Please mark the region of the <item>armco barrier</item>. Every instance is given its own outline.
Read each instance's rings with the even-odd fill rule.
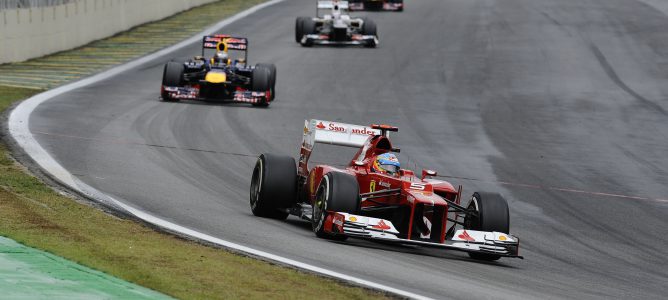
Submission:
[[[34,7],[30,8],[0,10],[0,63],[17,62],[77,47],[131,28],[140,24],[161,19],[196,6],[216,1],[217,0],[76,0],[63,5]]]
[[[66,4],[70,2],[78,1],[76,0],[2,0],[0,3],[0,10],[7,9],[30,8],[32,7],[51,6]]]

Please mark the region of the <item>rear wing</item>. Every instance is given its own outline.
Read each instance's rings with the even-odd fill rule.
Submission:
[[[215,49],[218,51],[223,51],[227,52],[229,50],[247,51],[248,47],[248,41],[246,38],[238,37],[233,37],[229,35],[221,34],[214,35],[204,36],[202,42],[202,55],[204,55],[204,49]]]
[[[319,143],[351,147],[362,147],[371,136],[383,134],[381,130],[370,127],[320,120],[305,120],[303,140],[303,145],[310,149],[311,149],[315,143]]]
[[[350,7],[349,6],[348,1],[339,1],[333,0],[335,1],[317,1],[317,8],[320,9],[333,9],[335,5],[338,5],[339,9],[346,10]]]
[[[348,1],[339,1],[333,0],[335,1],[317,1],[316,10],[316,16],[321,17],[320,10],[331,10],[335,8],[335,6],[338,6],[338,10],[343,12],[349,10],[349,6]]]

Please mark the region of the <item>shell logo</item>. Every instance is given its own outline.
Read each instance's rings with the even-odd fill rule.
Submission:
[[[348,219],[352,222],[356,222],[357,220],[357,218],[353,216],[352,216]]]
[[[508,238],[504,235],[500,235],[499,238],[499,240],[504,241],[508,240],[506,239]]]

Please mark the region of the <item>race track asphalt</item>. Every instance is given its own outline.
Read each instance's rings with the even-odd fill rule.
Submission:
[[[657,7],[633,0],[409,0],[404,13],[368,13],[378,24],[381,43],[378,49],[348,48],[302,48],[294,42],[294,19],[314,13],[313,1],[299,0],[280,3],[226,27],[225,32],[249,37],[251,62],[274,62],[278,68],[277,100],[267,110],[246,105],[190,102],[167,103],[157,100],[163,66],[170,58],[197,55],[199,43],[110,79],[60,96],[39,106],[30,118],[30,128],[42,146],[79,179],[134,206],[175,223],[240,244],[434,298],[478,299],[483,298],[663,298],[668,275],[666,224],[668,213],[668,26],[668,16]],[[527,259],[505,259],[492,263],[477,262],[462,253],[409,247],[395,247],[362,241],[338,243],[315,238],[308,223],[292,217],[286,222],[252,217],[248,203],[250,177],[257,154],[266,152],[297,156],[304,119],[311,118],[361,124],[381,122],[399,126],[393,142],[402,149],[403,167],[436,169],[455,184],[463,184],[465,196],[479,190],[502,192],[510,203],[511,231],[522,239],[521,252]],[[324,160],[341,153],[324,146],[319,156]],[[344,163],[350,156],[335,158]]]

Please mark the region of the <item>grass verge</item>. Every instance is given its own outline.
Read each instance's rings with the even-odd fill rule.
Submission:
[[[4,143],[0,147],[0,234],[31,247],[41,249],[134,283],[153,289],[178,298],[197,299],[212,299],[216,298],[233,299],[241,298],[246,299],[281,298],[290,299],[351,299],[384,298],[382,294],[359,288],[351,287],[335,281],[231,253],[223,250],[205,246],[156,231],[137,222],[118,218],[59,194],[36,178],[28,174],[10,156]],[[40,91],[0,86],[0,112],[4,110],[14,102],[28,97]]]

